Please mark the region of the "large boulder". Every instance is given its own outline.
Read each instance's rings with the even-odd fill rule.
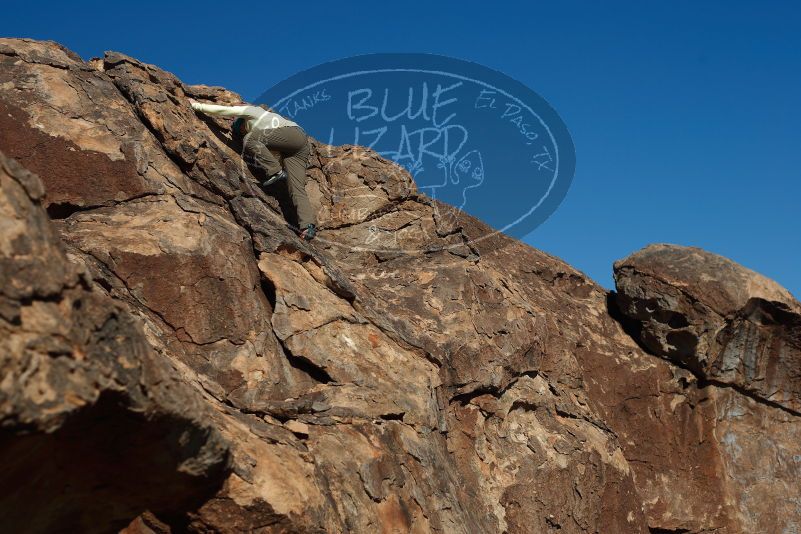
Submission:
[[[652,245],[615,264],[616,300],[621,312],[636,323],[638,340],[652,352],[684,366],[703,379],[736,387],[766,402],[775,404],[797,413],[801,411],[801,304],[786,290],[773,281],[728,259],[696,248],[671,245]]]

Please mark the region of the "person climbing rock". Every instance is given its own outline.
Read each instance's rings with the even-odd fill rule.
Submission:
[[[307,241],[313,239],[316,233],[316,220],[305,189],[307,167],[310,151],[310,145],[307,133],[294,122],[278,114],[260,107],[248,105],[230,106],[200,103],[190,100],[193,109],[208,115],[235,117],[232,127],[233,136],[243,139],[244,156],[266,171],[268,177],[261,185],[267,186],[282,180],[287,180],[290,197],[296,210],[301,237]],[[275,149],[283,155],[284,169],[280,159],[274,155],[271,149]]]

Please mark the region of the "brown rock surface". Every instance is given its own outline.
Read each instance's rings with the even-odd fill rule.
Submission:
[[[801,522],[801,439],[796,409],[798,326],[794,301],[781,288],[732,264],[720,286],[711,287],[693,263],[652,256],[636,277],[618,268],[618,300],[560,260],[510,239],[419,194],[408,174],[364,147],[314,145],[307,187],[323,229],[310,245],[290,231],[280,191],[261,192],[227,133],[227,125],[192,113],[188,98],[231,104],[239,97],[221,88],[186,85],[167,72],[114,52],[89,64],[54,43],[0,39],[0,149],[40,175],[45,186],[4,159],[0,236],[0,329],[4,333],[0,401],[3,462],[14,467],[0,475],[0,518],[37,514],[32,531],[126,528],[128,532],[200,531],[205,532],[793,532]],[[723,352],[693,351],[675,359],[663,341],[675,326]],[[36,498],[31,472],[84,488],[68,497]],[[685,311],[686,295],[704,305]],[[684,313],[691,328],[669,319]],[[91,504],[116,498],[108,510]],[[80,470],[62,467],[73,456]],[[62,489],[42,481],[54,496]]]
[[[776,283],[725,258],[699,249],[672,245],[652,245],[615,264],[615,279],[618,290],[617,301],[622,312],[639,325],[638,339],[651,351],[691,370],[704,380],[733,386],[766,402],[780,406],[798,415],[801,411],[801,304]]]
[[[75,264],[68,261],[65,251],[41,204],[44,189],[38,178],[0,154],[0,373],[0,456],[3,460],[0,500],[0,523],[6,532],[47,532],[64,531],[101,532],[125,526],[132,517],[147,509],[173,521],[179,521],[185,509],[195,507],[213,496],[227,467],[228,444],[208,420],[209,409],[195,389],[183,383],[174,367],[151,349],[137,320],[105,294],[92,286],[91,279]]]

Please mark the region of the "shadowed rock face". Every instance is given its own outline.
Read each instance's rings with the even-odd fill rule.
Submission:
[[[801,441],[793,360],[798,341],[795,303],[781,288],[733,264],[715,287],[687,263],[650,255],[648,272],[630,259],[617,267],[617,299],[556,258],[492,232],[481,223],[419,194],[407,172],[365,148],[314,143],[306,187],[321,223],[319,239],[305,244],[289,228],[282,190],[260,191],[229,136],[227,123],[194,115],[187,99],[236,104],[240,97],[221,88],[186,85],[167,72],[115,52],[87,63],[54,43],[2,38],[0,45],[0,150],[40,175],[41,182],[5,158],[0,202],[0,329],[4,335],[0,387],[0,451],[5,466],[0,493],[0,518],[41,517],[28,531],[89,530],[239,532],[793,532],[801,521],[799,477]],[[672,343],[674,330],[696,341],[683,343]],[[65,492],[55,479],[82,490]]]
[[[37,177],[0,154],[0,372],[0,456],[4,460],[0,478],[0,523],[5,531],[68,532],[103,532],[124,526],[145,508],[179,524],[187,508],[196,507],[214,495],[222,483],[227,464],[227,444],[216,429],[206,421],[209,410],[195,389],[182,383],[171,363],[155,354],[133,316],[96,288],[84,271],[68,260],[61,242],[41,205],[43,186]]]

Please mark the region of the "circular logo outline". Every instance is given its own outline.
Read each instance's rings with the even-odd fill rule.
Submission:
[[[533,116],[548,135],[554,149],[554,169],[547,189],[528,210],[500,228],[496,228],[483,221],[492,231],[476,237],[469,237],[468,243],[477,242],[501,233],[509,236],[508,231],[529,218],[534,218],[533,226],[527,229],[525,235],[533,231],[553,214],[567,195],[575,173],[575,148],[568,130],[561,118],[545,99],[522,83],[499,71],[471,61],[436,54],[420,53],[376,53],[351,56],[319,64],[299,72],[272,86],[257,99],[256,103],[266,104],[283,116],[281,108],[298,95],[330,82],[380,73],[411,73],[435,75],[470,83],[494,91],[515,103]],[[467,75],[447,70],[404,66],[397,63],[410,62],[417,64],[427,61],[446,63],[479,71],[500,78],[506,85],[507,89],[501,88],[500,84],[484,81],[473,74]],[[365,63],[381,62],[373,68],[351,69],[332,76],[320,77],[308,83],[297,84],[296,80],[302,80],[317,71],[345,67],[355,63]],[[324,240],[329,243],[362,251],[385,252],[390,251],[406,253],[420,251],[400,248],[372,248]],[[380,152],[370,149],[401,168],[410,175],[418,189],[425,188],[416,183],[413,172],[402,164],[384,156]],[[553,202],[551,209],[537,221],[536,212],[550,198]],[[440,250],[463,246],[465,243],[454,243],[435,248],[426,248],[425,251]],[[535,107],[515,94],[525,93],[536,101]],[[284,96],[271,101],[269,95],[281,91]],[[460,207],[448,206],[452,209],[471,215]],[[295,88],[289,92],[280,90],[287,85]],[[290,121],[296,118],[290,114]],[[388,67],[387,63],[396,64]]]

